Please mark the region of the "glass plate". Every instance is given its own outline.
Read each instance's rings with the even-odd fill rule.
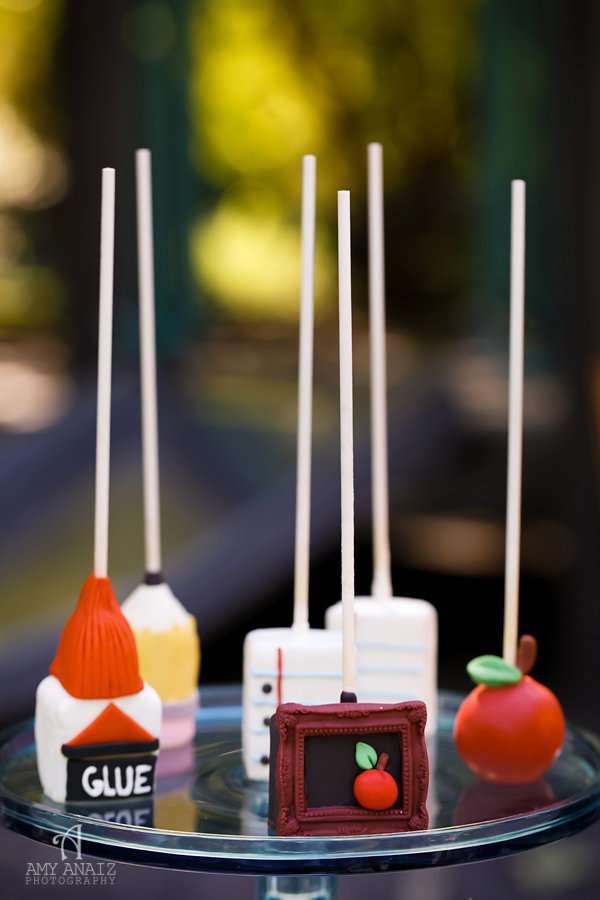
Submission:
[[[594,737],[569,728],[562,755],[543,781],[531,786],[514,788],[486,785],[476,780],[456,754],[452,737],[453,720],[461,697],[441,693],[439,731],[430,751],[432,773],[429,804],[431,827],[426,831],[375,836],[284,838],[269,835],[266,821],[267,785],[246,782],[240,757],[240,688],[203,688],[196,742],[186,750],[161,753],[153,812],[143,805],[110,810],[99,817],[97,810],[77,814],[43,797],[36,771],[32,721],[26,722],[0,735],[0,807],[4,825],[42,842],[58,844],[67,830],[81,838],[82,851],[93,856],[132,863],[212,871],[264,874],[355,873],[426,867],[481,860],[537,846],[582,830],[600,815],[600,745]]]

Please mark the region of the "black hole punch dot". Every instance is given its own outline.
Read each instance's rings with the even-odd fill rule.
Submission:
[[[271,693],[272,689],[272,685],[269,683],[264,683],[262,686],[262,692],[266,694],[267,694]]]
[[[269,757],[265,755],[263,755],[260,760],[261,764],[266,765],[268,765],[269,761]]]
[[[263,719],[263,724],[267,727],[271,726],[270,725],[270,716],[269,718],[268,716]]]

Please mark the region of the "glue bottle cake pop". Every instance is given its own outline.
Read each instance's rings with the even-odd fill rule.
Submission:
[[[467,671],[477,686],[460,705],[455,722],[454,735],[458,752],[470,768],[483,780],[504,784],[527,784],[537,782],[559,754],[564,740],[565,724],[563,712],[556,695],[529,676],[537,654],[537,644],[532,636],[524,636],[518,641],[522,458],[525,266],[525,182],[516,179],[512,185],[509,399],[507,505],[503,657],[479,656],[468,664]]]
[[[94,543],[94,570],[84,583],[75,609],[63,629],[49,675],[39,684],[36,695],[35,726],[37,768],[44,793],[54,801],[70,803],[104,801],[116,802],[150,797],[153,792],[155,762],[158,750],[161,719],[161,702],[155,690],[144,682],[140,674],[134,636],[119,607],[107,574],[108,552],[113,255],[114,249],[114,204],[115,174],[113,169],[104,169],[102,175],[101,245],[95,516]]]
[[[141,679],[133,634],[119,607],[109,579],[92,573],[84,583],[74,612],[65,625],[48,675],[38,686],[36,697],[35,730],[38,773],[45,794],[56,802],[91,802],[99,800],[132,799],[150,796],[153,792],[155,762],[158,749],[161,719],[160,697]]]
[[[369,295],[373,512],[373,546],[374,566],[372,597],[356,597],[355,608],[357,639],[357,667],[358,687],[362,698],[382,702],[407,699],[420,699],[427,703],[427,733],[435,733],[437,722],[437,612],[426,600],[393,596],[390,555],[387,442],[386,383],[383,183],[383,153],[381,145],[373,143],[368,146]],[[342,622],[342,605],[338,602],[327,610],[326,628],[340,631]]]
[[[283,703],[278,706],[270,725],[271,747],[269,798],[269,825],[277,834],[286,836],[374,834],[423,829],[427,827],[428,758],[425,740],[426,708],[423,702],[415,700],[392,704],[358,702],[356,691],[356,654],[354,628],[354,557],[352,339],[350,258],[350,194],[341,190],[338,194],[341,487],[343,644],[343,678],[340,702],[314,705]]]
[[[156,376],[154,270],[153,255],[151,160],[149,149],[139,149],[136,154],[137,213],[142,412],[144,508],[146,573],[143,581],[124,602],[123,611],[135,634],[143,677],[157,690],[163,702],[163,722],[160,742],[164,749],[183,745],[193,739],[198,698],[197,688],[200,662],[200,644],[195,619],[176,597],[162,576],[161,553],[158,431]]]

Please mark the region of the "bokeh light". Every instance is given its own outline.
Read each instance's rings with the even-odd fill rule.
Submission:
[[[386,185],[392,195],[435,161],[444,158],[447,176],[460,180],[468,164],[465,92],[474,64],[474,0],[458,0],[454,3],[384,2],[373,4],[344,0],[332,5],[313,0],[284,6],[273,0],[206,0],[192,4],[190,95],[195,159],[216,194],[213,207],[192,233],[192,254],[199,285],[226,311],[280,317],[284,311],[292,312],[291,299],[297,289],[297,268],[291,263],[298,243],[298,217],[290,221],[290,210],[298,210],[299,157],[308,151],[318,155],[319,229],[323,231],[320,274],[324,296],[333,299],[335,266],[334,241],[336,189],[351,187],[355,212],[360,212],[365,196],[364,153],[368,140],[383,140],[386,148]],[[433,279],[430,256],[450,257],[455,249],[444,234],[418,254],[410,253],[418,282],[427,271]],[[438,265],[432,291],[443,294],[457,277],[451,266]]]

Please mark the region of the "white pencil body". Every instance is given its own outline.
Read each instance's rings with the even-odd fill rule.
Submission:
[[[109,491],[111,410],[112,348],[114,249],[115,217],[115,169],[105,167],[102,172],[100,271],[98,361],[96,456],[94,558],[94,571],[97,577],[107,577],[108,565]]]
[[[526,190],[525,181],[513,180],[511,187],[511,264],[510,287],[510,337],[507,496],[504,627],[503,654],[506,661],[515,664],[518,640],[519,584],[520,566],[522,471],[523,411],[525,269],[525,210]]]

